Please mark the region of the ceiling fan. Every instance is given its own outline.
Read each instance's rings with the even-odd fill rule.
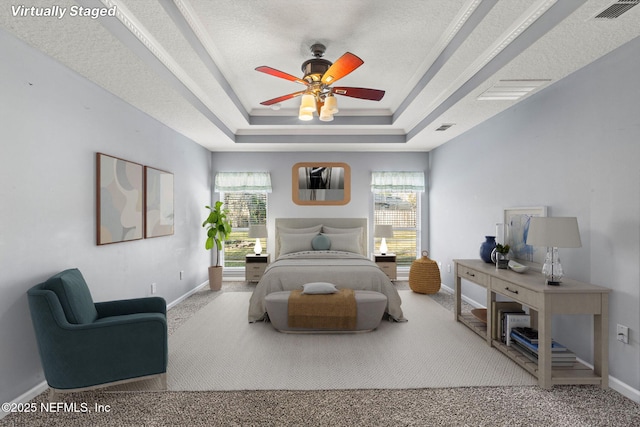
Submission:
[[[349,87],[331,87],[333,83],[349,74],[365,62],[351,52],[347,52],[334,63],[322,58],[326,49],[324,45],[317,43],[311,46],[311,51],[314,57],[302,63],[303,78],[299,78],[292,75],[267,66],[259,66],[256,70],[270,75],[301,84],[306,86],[305,90],[299,91],[261,102],[261,105],[270,106],[295,97],[302,96],[299,114],[299,119],[307,121],[313,119],[313,112],[316,111],[322,121],[333,121],[333,115],[338,112],[337,101],[333,95],[339,95],[368,100],[379,101],[383,98],[385,91],[376,89]]]

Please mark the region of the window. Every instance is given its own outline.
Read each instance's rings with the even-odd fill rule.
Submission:
[[[248,237],[249,225],[266,225],[267,215],[266,207],[267,205],[267,193],[226,192],[221,194],[221,199],[224,203],[223,207],[229,211],[227,216],[231,223],[232,227],[232,232],[224,246],[224,267],[244,267],[245,263],[245,255],[253,252],[255,240]],[[266,239],[261,239],[262,246],[266,248]]]
[[[374,196],[374,224],[389,224],[393,226],[393,237],[386,239],[389,252],[396,254],[397,266],[410,265],[415,260],[417,255],[419,242],[419,193],[376,193]],[[376,252],[379,247],[381,239],[377,238],[374,241]]]
[[[266,172],[218,172],[215,177],[215,191],[220,193],[220,200],[224,203],[223,208],[228,211],[227,217],[232,226],[232,231],[224,246],[224,267],[245,267],[245,255],[252,252],[255,240],[248,238],[249,225],[266,225],[267,219],[267,193],[271,192],[270,174]],[[262,245],[266,247],[266,241],[261,240]]]
[[[373,172],[371,186],[374,197],[374,225],[381,224],[393,225],[394,237],[386,239],[389,252],[395,253],[398,266],[409,266],[417,258],[420,246],[420,195],[424,190],[424,172]],[[379,249],[380,239],[375,239],[375,250]]]

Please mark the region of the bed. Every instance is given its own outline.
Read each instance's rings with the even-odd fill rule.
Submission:
[[[303,285],[310,282],[327,282],[335,284],[337,288],[345,288],[380,292],[387,297],[387,306],[385,311],[391,319],[400,322],[406,321],[402,313],[400,296],[387,275],[368,257],[367,218],[277,218],[275,222],[276,228],[274,261],[267,267],[251,297],[248,315],[249,323],[265,320],[266,316],[265,298],[269,293],[302,289]],[[330,242],[327,248],[327,238]]]

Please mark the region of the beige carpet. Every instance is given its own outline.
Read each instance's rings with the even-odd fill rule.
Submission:
[[[245,292],[227,293],[221,295],[195,314],[172,334],[169,340],[168,390],[175,391],[368,389],[426,388],[447,387],[531,385],[536,383],[533,377],[496,350],[487,346],[483,340],[465,327],[454,321],[451,313],[427,296],[400,290],[405,315],[410,321],[405,323],[394,323],[383,321],[375,332],[356,334],[283,334],[275,331],[269,323],[248,324],[247,311],[250,294]]]

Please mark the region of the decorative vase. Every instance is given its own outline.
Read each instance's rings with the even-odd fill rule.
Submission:
[[[486,241],[482,243],[480,247],[480,258],[484,261],[488,263],[492,263],[491,254],[494,249],[495,249],[496,245],[495,236],[485,236]]]
[[[223,270],[223,266],[210,266],[208,270],[209,274],[209,286],[212,291],[220,291],[222,284]]]

